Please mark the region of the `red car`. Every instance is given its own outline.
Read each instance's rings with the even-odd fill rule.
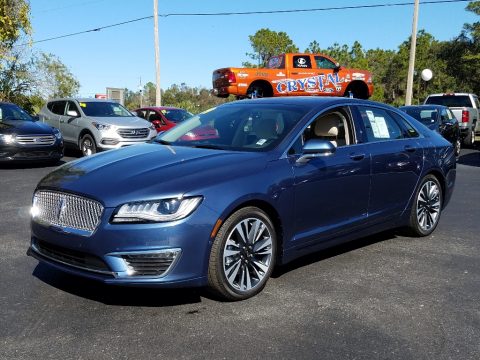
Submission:
[[[191,113],[183,109],[172,107],[144,107],[135,110],[136,115],[152,123],[155,127],[158,133],[159,132],[165,131],[175,126],[179,123],[193,116]]]

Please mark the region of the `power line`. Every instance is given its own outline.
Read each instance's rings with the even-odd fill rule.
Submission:
[[[414,5],[414,2],[400,2],[398,3],[362,5],[348,6],[319,8],[305,9],[278,10],[262,11],[232,12],[204,13],[175,13],[159,14],[158,16],[164,18],[178,16],[227,16],[250,15],[275,14],[310,12],[331,11],[340,10],[363,9],[390,7],[409,6]],[[153,18],[152,15],[103,26],[87,30],[57,36],[40,40],[23,43],[16,46],[23,46],[56,40],[58,39],[75,36],[88,33],[100,31],[109,28],[120,26]],[[472,0],[432,0],[428,1],[422,1],[421,5],[452,3],[468,2]]]

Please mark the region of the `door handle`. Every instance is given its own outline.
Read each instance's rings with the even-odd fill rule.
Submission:
[[[416,148],[410,145],[407,145],[403,148],[408,152],[415,152],[416,150]]]
[[[62,123],[66,122],[63,120],[58,121],[61,123]]]
[[[355,154],[350,154],[350,158],[355,161],[363,160],[365,158],[365,154],[363,153],[356,153],[358,154],[353,153]]]

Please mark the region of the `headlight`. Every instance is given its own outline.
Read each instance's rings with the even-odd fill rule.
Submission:
[[[13,134],[4,135],[6,134],[0,134],[0,142],[2,142],[6,144],[11,144],[15,142],[15,135]]]
[[[103,124],[95,122],[92,122],[92,126],[93,124],[98,130],[103,131],[109,130],[112,126],[111,125]]]
[[[121,206],[117,213],[113,216],[112,221],[116,223],[129,222],[167,222],[182,219],[188,216],[197,208],[203,198],[199,196],[200,197],[178,198],[174,198],[148,201],[128,203]]]
[[[149,127],[150,130],[154,130],[155,132],[156,129],[154,125],[152,123]]]
[[[61,133],[58,129],[54,128],[53,131],[53,133],[57,139],[62,139],[62,135]]]

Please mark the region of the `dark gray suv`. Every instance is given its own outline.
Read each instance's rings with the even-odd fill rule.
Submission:
[[[66,144],[72,145],[81,150],[82,154],[86,156],[93,154],[98,151],[118,148],[129,145],[145,142],[156,136],[157,132],[151,123],[133,115],[126,108],[119,104],[110,100],[66,98],[51,100],[43,107],[39,114],[40,120],[60,130]]]

